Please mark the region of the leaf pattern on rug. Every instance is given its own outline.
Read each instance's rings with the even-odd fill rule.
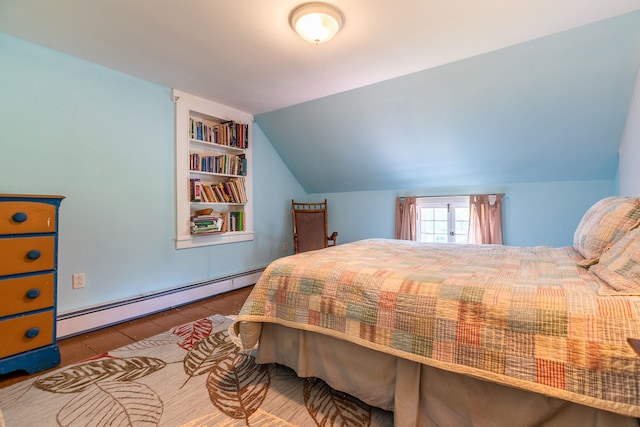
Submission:
[[[188,352],[183,361],[185,373],[190,377],[204,374],[209,372],[212,367],[221,359],[225,358],[231,352],[237,348],[228,338],[228,331],[219,331],[201,340]]]
[[[107,425],[132,427],[153,425],[195,427],[211,426],[222,427],[261,426],[282,427],[320,425],[330,427],[340,425],[359,427],[367,426],[369,417],[374,427],[388,427],[393,425],[393,413],[381,413],[377,408],[358,407],[357,401],[337,392],[332,396],[320,380],[312,386],[297,376],[294,370],[278,364],[257,365],[253,357],[241,353],[228,336],[231,319],[219,316],[223,322],[212,316],[213,332],[197,344],[188,352],[177,345],[181,337],[168,331],[140,342],[136,350],[129,346],[110,351],[107,358],[88,360],[0,389],[0,408],[8,426],[102,426]],[[189,380],[192,376],[182,374],[182,370],[201,376],[182,390],[178,383],[185,377]],[[168,339],[171,345],[163,345]]]
[[[179,338],[172,333],[166,332],[153,337],[148,338],[140,341],[135,342],[111,351],[110,353],[137,351],[151,349],[168,345],[173,345],[179,343]]]
[[[369,426],[371,422],[371,407],[350,396],[332,389],[323,380],[309,380],[304,382],[304,388],[303,395],[305,404],[310,415],[318,426],[347,426],[360,427]]]
[[[163,413],[163,403],[157,394],[146,385],[134,382],[108,381],[102,381],[91,386],[67,403],[58,413],[57,420],[60,426],[69,427],[84,427],[89,425],[96,426],[107,425],[116,427],[123,426],[157,426]]]
[[[104,352],[101,354],[99,354],[88,358],[83,360],[83,362],[87,362],[95,360],[98,360],[106,358],[112,358],[113,356],[108,353],[110,352]]]
[[[225,413],[214,413],[205,415],[198,418],[182,424],[180,427],[201,427],[205,426],[226,427],[244,426],[248,425],[252,426],[273,427],[299,427],[275,415],[264,411],[262,409],[258,409],[255,413],[252,414],[248,421],[244,420],[236,420],[230,419]]]
[[[160,359],[142,356],[127,358],[114,358],[95,360],[75,365],[54,374],[40,378],[34,382],[34,386],[42,390],[54,393],[79,393],[96,382],[108,379],[112,381],[132,381],[155,372],[165,367],[166,363]]]
[[[205,318],[197,321],[173,328],[170,332],[182,338],[182,342],[177,344],[181,347],[188,351],[189,351],[200,341],[210,335],[213,329],[213,321],[209,318]]]
[[[13,385],[12,392],[8,395],[6,394],[0,395],[0,409],[4,407],[8,407],[14,404],[20,400],[24,394],[26,394],[33,386],[32,382],[28,381],[23,381]],[[2,427],[1,423],[0,427]],[[1,409],[0,414],[1,416]]]
[[[162,346],[176,344],[176,340],[170,340],[148,340],[137,342],[115,350],[112,352],[123,352],[144,350]]]
[[[270,382],[268,366],[256,364],[253,357],[239,353],[239,349],[235,346],[234,351],[230,352],[212,368],[207,379],[206,385],[211,402],[221,411],[231,418],[248,420],[251,415],[257,411],[266,397]]]

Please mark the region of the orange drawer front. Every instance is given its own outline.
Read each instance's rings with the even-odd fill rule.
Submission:
[[[43,236],[39,237],[21,237],[0,239],[0,276],[5,275],[50,270],[54,268],[54,258],[55,240],[53,236]]]
[[[0,280],[0,317],[52,307],[54,303],[54,275],[52,273],[42,275]]]
[[[0,234],[46,233],[55,231],[56,227],[56,206],[49,204],[36,202],[18,201],[8,201],[0,203]]]
[[[50,311],[7,320],[0,322],[0,335],[2,338],[2,346],[0,346],[0,358],[19,353],[47,345],[53,343],[53,311]],[[31,334],[32,337],[27,336]]]

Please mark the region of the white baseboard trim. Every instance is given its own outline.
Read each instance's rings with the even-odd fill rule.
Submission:
[[[240,274],[185,286],[178,288],[103,305],[58,315],[56,326],[56,334],[58,339],[75,335],[152,314],[199,300],[255,284],[260,277],[264,269],[259,269]]]

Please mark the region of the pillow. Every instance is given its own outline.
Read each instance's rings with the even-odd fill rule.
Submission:
[[[597,263],[600,256],[606,249],[624,236],[627,232],[640,224],[640,199],[628,197],[615,196],[603,199],[595,203],[584,215],[574,234],[574,249],[580,253],[585,259],[577,264],[585,267]]]
[[[599,262],[591,271],[606,283],[600,287],[599,294],[606,295],[640,295],[640,228],[636,228],[628,233],[601,255]]]

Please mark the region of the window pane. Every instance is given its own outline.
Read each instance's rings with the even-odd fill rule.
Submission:
[[[421,219],[424,220],[433,220],[434,218],[433,208],[422,208],[421,211]]]
[[[457,208],[454,212],[455,216],[456,226],[456,233],[465,233],[469,231],[469,208]]]
[[[465,244],[468,242],[468,238],[467,234],[463,234],[463,235],[456,234],[455,239],[455,243]]]
[[[448,209],[446,208],[435,208],[434,211],[434,218],[437,220],[442,220],[447,221],[448,215]]]
[[[434,240],[434,236],[433,234],[429,234],[423,233],[422,232],[420,241],[423,242],[433,242]]]
[[[455,219],[454,230],[455,228],[455,243],[467,243],[468,239],[469,223],[469,208],[460,208],[455,209],[454,213]]]
[[[468,197],[464,196],[456,197],[426,197],[417,199],[419,219],[417,226],[419,231],[418,240],[422,242],[447,243],[467,243],[469,211]],[[449,231],[453,231],[452,235],[449,235]]]
[[[448,221],[444,220],[446,221],[434,221],[434,229],[435,233],[437,233],[447,235],[448,233]]]
[[[468,234],[469,222],[457,221],[455,223],[455,233],[457,234],[461,233],[462,234]]]

